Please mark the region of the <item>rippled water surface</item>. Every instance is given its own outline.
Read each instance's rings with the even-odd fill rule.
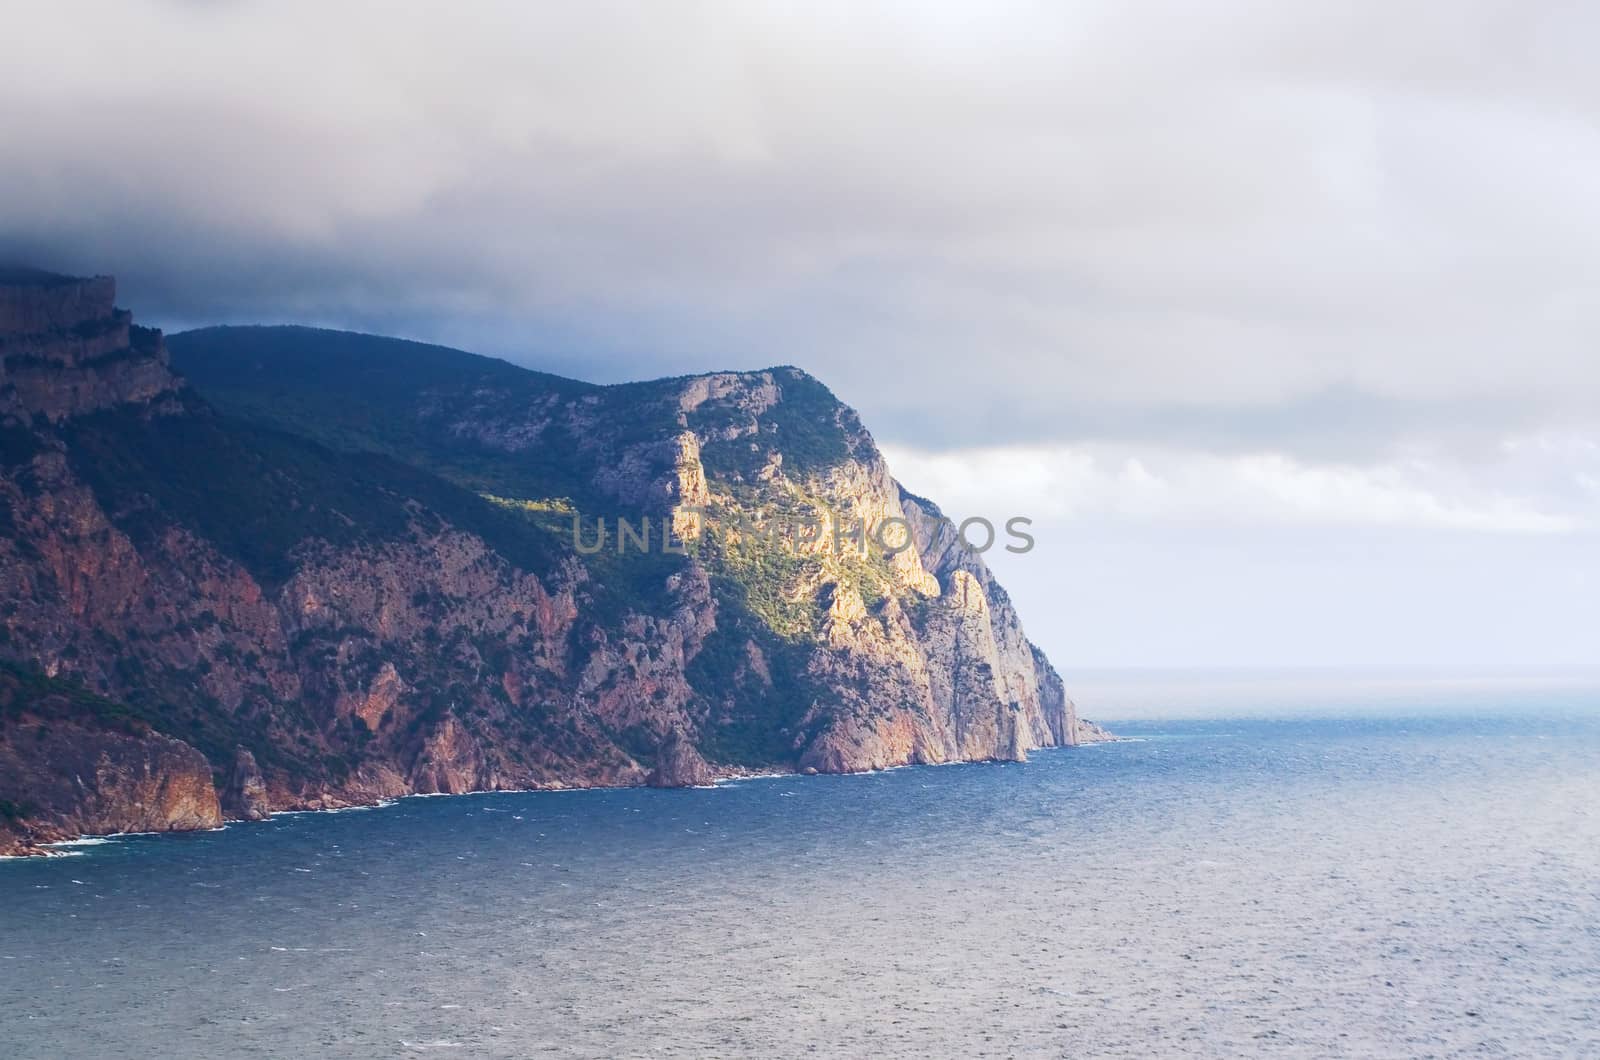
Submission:
[[[1600,1056],[1600,698],[1590,687],[1495,685],[1389,691],[1354,685],[1339,696],[1257,688],[1235,718],[1160,718],[1167,687],[1106,702],[1146,717],[1117,724],[1130,743],[1038,753],[1027,764],[908,769],[870,776],[769,778],[694,791],[623,790],[404,800],[386,809],[284,817],[204,835],[135,837],[75,848],[75,857],[0,863],[0,1056],[573,1055],[1204,1055]],[[1227,714],[1226,691],[1206,711]]]

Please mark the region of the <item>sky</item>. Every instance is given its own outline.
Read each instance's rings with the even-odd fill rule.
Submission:
[[[1575,3],[1082,0],[1052,3],[328,3],[172,1],[0,3],[14,46],[0,72],[0,258],[73,272],[117,274],[122,304],[168,329],[228,321],[317,323],[437,341],[596,381],[792,363],[810,370],[861,412],[903,483],[956,515],[1034,519],[1035,551],[990,557],[1034,637],[1069,674],[1074,666],[1516,665],[1600,663],[1600,65],[1600,8]]]

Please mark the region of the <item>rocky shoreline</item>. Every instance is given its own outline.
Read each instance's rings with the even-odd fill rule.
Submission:
[[[809,766],[799,770],[734,768],[714,771],[707,780],[691,784],[550,784],[528,788],[503,788],[456,792],[414,792],[376,798],[370,801],[345,801],[332,796],[269,810],[254,816],[222,816],[216,823],[187,825],[174,821],[171,826],[74,834],[45,824],[31,825],[25,834],[12,834],[0,825],[0,859],[65,856],[70,853],[55,848],[89,841],[151,835],[221,830],[231,824],[260,822],[279,815],[307,813],[334,813],[351,810],[382,808],[408,798],[447,798],[495,794],[517,794],[581,790],[613,790],[647,787],[715,787],[729,782],[786,777],[804,778],[828,775],[859,775],[891,769],[918,768],[929,763],[907,763],[878,769],[857,770],[828,774]],[[1091,723],[1097,738],[1080,741],[1080,745],[1116,741],[1120,738]],[[977,764],[1002,764],[1016,759],[946,761],[938,765]]]

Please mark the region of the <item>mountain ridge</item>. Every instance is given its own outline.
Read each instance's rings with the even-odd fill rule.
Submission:
[[[171,827],[366,802],[418,792],[638,783],[679,784],[756,770],[848,771],[919,762],[1025,757],[1027,750],[1102,737],[1078,718],[1047,658],[1027,640],[1008,599],[977,556],[955,550],[938,509],[901,489],[857,416],[817,380],[793,366],[598,386],[428,344],[296,327],[202,329],[165,338],[116,308],[110,279],[7,282],[0,281],[0,655],[17,675],[1,725],[0,845],[18,851],[118,815],[148,827],[151,804],[171,806]],[[580,550],[574,523],[647,519],[686,553]],[[66,794],[55,785],[62,727],[76,729],[104,767]],[[842,532],[901,519],[907,546],[832,550]],[[105,709],[61,712],[84,697],[119,704],[147,728],[107,732]],[[777,542],[759,524],[784,519],[818,524],[814,536]],[[186,776],[165,804],[144,781],[165,769]],[[209,770],[216,812],[199,795],[197,760]]]

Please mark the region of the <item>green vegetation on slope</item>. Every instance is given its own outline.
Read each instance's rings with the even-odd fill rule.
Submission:
[[[174,365],[217,408],[232,416],[311,438],[339,451],[383,454],[443,476],[475,492],[514,497],[567,497],[580,501],[591,500],[594,466],[561,409],[578,398],[598,401],[607,388],[524,369],[496,359],[404,340],[300,327],[217,327],[176,334],[167,339]],[[458,427],[514,422],[525,430],[505,445],[491,445]]]
[[[0,659],[0,724],[14,722],[27,713],[44,719],[91,720],[101,727],[131,733],[138,733],[161,728],[160,715],[94,694],[77,682],[47,676],[42,670]]]
[[[585,515],[564,498],[528,500],[485,495],[486,501],[535,527],[549,539],[559,541],[563,548],[576,549],[575,541],[594,552],[585,551],[580,558],[590,575],[589,592],[595,607],[594,618],[604,626],[621,620],[628,610],[657,615],[666,614],[674,604],[667,585],[672,575],[684,570],[688,557],[661,550],[662,518],[657,516],[636,518],[629,521],[635,532],[643,533],[643,523],[649,520],[649,550],[641,549],[630,539],[626,547],[618,549],[618,526],[614,518]],[[605,538],[601,541],[599,526],[603,518]]]
[[[69,722],[101,730],[137,734],[152,731],[182,740],[202,752],[219,775],[240,745],[255,747],[261,764],[305,771],[308,762],[292,748],[278,745],[264,721],[251,716],[236,716],[196,701],[195,685],[180,673],[163,682],[139,669],[138,693],[116,701],[95,693],[76,680],[49,676],[34,666],[0,659],[0,734],[8,733],[24,714],[36,716],[47,729],[54,721]]]
[[[336,546],[354,546],[403,537],[415,523],[442,518],[458,528],[479,534],[510,561],[531,572],[545,571],[563,555],[559,541],[466,490],[400,462],[374,454],[337,452],[302,438],[217,417],[196,402],[188,415],[148,417],[129,407],[78,418],[61,428],[74,469],[95,491],[100,502],[124,531],[145,541],[174,523],[193,529],[269,586],[281,583],[293,570],[290,552],[307,539],[319,539]]]

